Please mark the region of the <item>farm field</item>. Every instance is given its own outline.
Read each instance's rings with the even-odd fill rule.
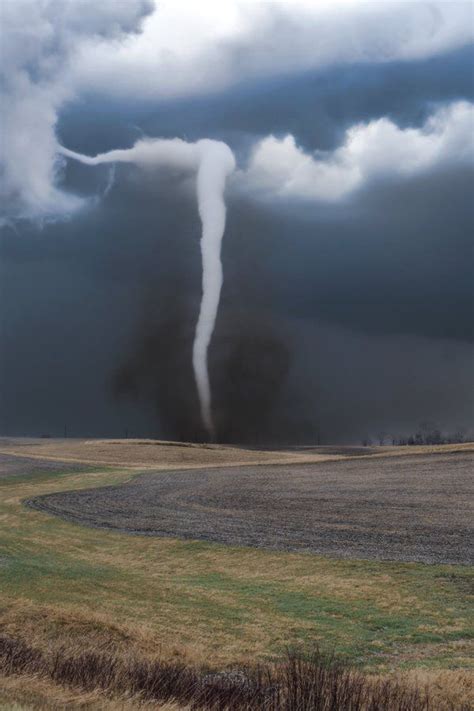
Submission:
[[[210,665],[218,670],[249,662],[277,660],[291,644],[334,652],[359,668],[378,675],[394,674],[428,681],[441,696],[449,694],[461,703],[472,695],[472,567],[449,563],[458,536],[465,536],[466,475],[473,445],[438,448],[437,454],[413,456],[414,448],[409,448],[409,456],[378,456],[374,450],[343,462],[344,452],[255,452],[235,449],[101,444],[117,462],[97,465],[93,445],[81,463],[77,449],[88,445],[72,441],[68,454],[67,443],[18,443],[1,442],[0,509],[0,633],[41,649],[98,650],[112,654],[133,654]],[[350,509],[351,526],[359,532],[368,512],[368,480],[376,476],[385,482],[381,495],[387,507],[393,492],[398,520],[404,523],[418,501],[411,494],[401,498],[400,487],[409,480],[420,498],[435,483],[423,513],[423,536],[430,539],[429,548],[414,556],[434,556],[435,564],[363,558],[363,537],[355,538],[353,559],[235,544],[249,544],[243,533],[258,518],[256,508],[244,503],[245,486],[259,487],[257,501],[267,499],[269,490],[278,504],[290,458],[298,465],[291,507],[308,496],[309,481],[321,476],[327,487],[341,486],[340,472],[346,472],[348,487],[336,501],[335,489],[325,495],[323,530],[327,532],[340,528],[339,517]],[[54,494],[40,501],[73,507],[75,517],[91,515],[81,496],[97,502],[112,485],[109,512],[101,505],[102,526],[114,515],[115,528],[123,528],[128,506],[135,505],[147,516],[144,502],[165,499],[169,515],[167,537],[131,535],[119,530],[90,527],[25,506],[23,501]],[[191,540],[192,531],[217,510],[220,528],[211,540]],[[188,464],[179,461],[179,452],[198,453],[192,466],[203,469],[203,455],[212,474],[182,471]],[[58,705],[72,702],[63,688],[40,692]],[[227,545],[222,544],[222,521],[236,520]],[[355,467],[364,467],[363,496],[357,496]],[[0,696],[21,700],[8,679]],[[264,459],[263,467],[218,469],[242,461],[247,465]],[[134,460],[129,448],[147,451],[147,463]],[[29,679],[27,697],[31,700],[36,681]],[[234,481],[227,499],[223,479]],[[460,545],[460,562],[467,563],[467,551]],[[277,472],[268,464],[284,460]],[[297,533],[299,516],[295,516],[291,529]],[[450,517],[448,501],[454,502],[455,512]],[[335,537],[336,549],[346,539]],[[186,530],[175,528],[184,519]],[[118,464],[123,451],[127,463]],[[350,508],[345,497],[357,502]],[[58,450],[67,457],[61,463]],[[282,519],[281,507],[274,515]],[[455,543],[448,546],[442,536]]]
[[[472,476],[474,455],[468,452],[375,459],[352,458],[345,461],[329,461],[312,464],[270,465],[173,471],[169,473],[148,473],[122,485],[59,493],[31,499],[28,503],[33,508],[60,516],[78,523],[130,533],[173,537],[280,550],[312,552],[346,558],[379,559],[435,563],[454,563],[473,564],[473,554],[470,542],[471,522],[474,518]]]

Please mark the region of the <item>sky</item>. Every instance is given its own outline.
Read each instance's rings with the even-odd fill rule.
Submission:
[[[0,434],[70,436],[149,436],[173,439],[204,438],[191,363],[192,344],[201,295],[200,225],[193,176],[174,167],[144,170],[132,165],[83,166],[59,155],[58,145],[93,156],[149,138],[211,139],[226,142],[238,164],[226,187],[227,220],[222,249],[224,286],[209,356],[213,403],[220,441],[266,443],[358,442],[385,432],[394,437],[415,433],[422,423],[447,432],[473,432],[473,164],[474,150],[473,7],[471,3],[412,0],[378,3],[337,0],[157,2],[150,0],[6,0],[1,4],[0,271]]]

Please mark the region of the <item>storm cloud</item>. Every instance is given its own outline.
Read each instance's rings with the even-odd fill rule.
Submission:
[[[473,288],[472,283],[473,88],[469,6],[464,3],[389,3],[378,9],[357,3],[280,3],[207,5],[199,21],[178,2],[161,10],[149,2],[97,4],[74,0],[67,2],[4,2],[9,51],[3,53],[4,135],[1,152],[4,219],[0,240],[2,323],[0,378],[3,434],[62,434],[65,424],[70,434],[156,436],[185,439],[203,438],[191,361],[192,341],[200,300],[199,222],[192,178],[179,172],[155,171],[152,183],[133,166],[118,166],[113,181],[108,166],[65,165],[56,153],[58,141],[88,155],[131,146],[141,137],[224,140],[234,151],[240,169],[228,187],[228,219],[223,245],[224,288],[210,358],[216,424],[220,440],[257,443],[354,441],[383,430],[397,435],[413,432],[421,421],[432,421],[445,430],[472,429]],[[22,21],[28,12],[39,20],[27,31]],[[187,46],[183,39],[193,22],[197,30]],[[305,28],[296,52],[294,39]]]

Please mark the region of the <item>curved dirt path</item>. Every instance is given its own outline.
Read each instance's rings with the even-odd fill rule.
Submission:
[[[136,534],[195,539],[228,544],[324,554],[337,557],[468,564],[473,562],[471,542],[473,454],[468,453],[444,455],[361,459],[301,465],[265,465],[147,473],[119,486],[51,494],[26,502],[32,507],[82,524]]]

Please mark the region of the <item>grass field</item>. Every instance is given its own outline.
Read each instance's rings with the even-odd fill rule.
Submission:
[[[464,566],[338,560],[317,556],[226,546],[210,543],[135,536],[83,527],[24,507],[21,501],[41,494],[121,483],[136,475],[127,468],[91,466],[90,470],[70,472],[67,467],[36,471],[33,459],[28,470],[0,477],[0,625],[3,633],[45,649],[55,645],[129,654],[132,649],[141,655],[209,664],[219,668],[248,661],[278,659],[288,644],[315,645],[345,656],[347,660],[376,674],[417,669],[426,679],[444,674],[443,687],[455,686],[460,694],[468,695],[472,678],[463,671],[472,667],[472,596],[474,575],[471,568]]]

